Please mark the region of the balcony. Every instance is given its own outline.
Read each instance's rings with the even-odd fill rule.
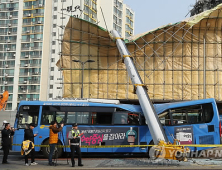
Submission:
[[[11,59],[14,60],[15,59],[15,55],[11,56],[7,56],[7,59]]]
[[[32,47],[33,50],[42,50],[42,47],[40,46],[38,47]]]
[[[23,26],[32,25],[34,24],[31,22],[23,22]]]
[[[13,48],[10,47],[2,49],[0,47],[0,51],[16,51],[16,48]]]
[[[29,57],[34,58],[42,58],[42,56],[40,55],[32,55]]]
[[[23,97],[19,97],[18,100],[19,101],[26,101],[27,98]]]
[[[29,75],[34,76],[39,76],[41,73],[37,71],[35,72],[30,72]]]
[[[38,89],[31,89],[33,90],[29,89],[22,89],[17,91],[19,92],[17,93],[39,93],[41,91]]]
[[[8,36],[12,35],[16,35],[17,33],[17,31],[10,31],[6,32],[1,32],[0,35]]]
[[[25,43],[23,42],[29,43],[33,42],[30,40],[32,39],[22,39],[21,42],[22,42]]]
[[[0,76],[3,77],[7,77],[14,76],[14,73],[0,73]]]
[[[30,67],[41,67],[41,64],[30,64]]]
[[[18,93],[27,93],[29,91],[26,89],[22,89],[24,90],[18,90]]]
[[[20,83],[18,84],[27,84],[28,82],[28,80],[23,80],[18,82]]]
[[[30,67],[30,64],[26,63],[28,64],[23,63],[25,64],[20,64],[20,67]]]
[[[24,56],[20,56],[21,59],[29,59],[30,55],[26,55]]]
[[[1,3],[12,3],[19,2],[19,0],[1,0]]]
[[[31,80],[30,79],[29,84],[40,84],[40,80]]]
[[[35,24],[43,24],[45,22],[41,21],[36,21]]]
[[[28,72],[24,72],[26,73],[19,73],[19,76],[28,76],[29,75]]]
[[[27,91],[30,93],[39,93],[41,91],[38,89],[32,89]]]
[[[41,38],[36,38],[32,41],[43,41],[43,39]]]
[[[1,69],[10,68],[14,68],[15,66],[15,64],[4,64],[6,65],[2,65],[1,68]]]
[[[10,40],[12,39],[5,39],[7,40],[0,40],[0,43],[15,43],[16,41],[17,40],[12,40],[14,39]]]
[[[31,10],[32,9],[32,5],[28,6],[23,6],[23,9],[30,9]]]
[[[14,82],[13,81],[9,81],[5,80],[7,81],[1,81],[0,84],[3,85],[13,85]]]
[[[42,4],[38,4],[33,7],[35,8],[44,8],[44,5]]]
[[[21,51],[27,51],[32,50],[31,47],[21,47]]]
[[[38,30],[34,30],[33,33],[43,33],[43,29],[36,29]]]
[[[44,13],[34,13],[33,15],[34,17],[39,16],[43,17],[44,15]]]
[[[25,30],[27,31],[22,31],[22,34],[28,34],[32,33],[32,30]]]

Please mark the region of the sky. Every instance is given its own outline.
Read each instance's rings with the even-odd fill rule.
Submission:
[[[190,17],[190,14],[188,14],[189,10],[191,10],[193,5],[195,4],[196,0],[124,0],[124,3],[131,7],[135,12],[135,26],[134,24],[135,30],[134,35],[145,32],[170,23],[175,23],[183,20]]]

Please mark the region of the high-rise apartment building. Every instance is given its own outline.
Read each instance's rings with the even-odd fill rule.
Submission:
[[[62,52],[61,46],[64,29],[71,15],[88,21],[110,30],[115,29],[119,31],[125,39],[126,38],[134,33],[134,13],[132,9],[122,2],[124,0],[39,0],[1,0],[0,3],[0,94],[5,90],[8,90],[10,94],[6,110],[15,110],[18,104],[22,100],[46,100],[49,98],[55,98],[62,95],[62,74],[58,69],[56,64]]]

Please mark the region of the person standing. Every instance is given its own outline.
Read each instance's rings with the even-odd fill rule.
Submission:
[[[55,165],[54,164],[52,161],[52,157],[55,149],[55,147],[58,142],[58,131],[59,133],[62,129],[64,125],[65,124],[61,124],[61,127],[59,128],[57,128],[57,123],[56,121],[52,121],[50,126],[49,127],[49,144],[50,148],[49,159],[48,159],[50,167],[51,166]]]
[[[36,135],[38,134],[33,134],[33,130],[35,126],[34,123],[30,123],[29,126],[29,128],[24,130],[24,140],[29,140],[34,143],[34,137],[38,136]],[[29,165],[35,165],[39,164],[35,162],[35,149],[33,148],[30,152],[29,154],[25,155],[25,165],[28,166],[29,166],[28,161],[28,155],[31,154],[31,164]]]
[[[8,158],[9,151],[11,146],[11,136],[15,135],[14,134],[14,130],[12,130],[9,123],[5,123],[5,128],[1,131],[2,137],[2,143],[3,155],[4,155],[3,157],[2,164],[8,164],[7,158]]]
[[[3,122],[3,124],[0,130],[1,131],[5,128],[5,124],[8,123],[5,119]],[[0,150],[2,150],[2,145],[3,141],[2,143],[2,137],[1,139],[1,149]]]
[[[69,131],[68,138],[70,140],[71,156],[72,167],[75,167],[74,154],[76,152],[78,156],[78,166],[83,166],[82,162],[81,161],[81,149],[80,151],[81,144],[81,140],[80,131],[78,129],[77,123],[75,123],[72,125],[72,129],[73,130]]]

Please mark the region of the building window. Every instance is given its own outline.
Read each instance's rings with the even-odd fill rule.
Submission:
[[[53,89],[53,85],[50,85],[50,89]]]
[[[57,15],[55,15],[54,14],[53,19],[57,19]]]
[[[56,32],[53,32],[53,36],[56,36]]]
[[[57,89],[62,89],[62,87],[57,87]]]
[[[57,11],[57,7],[54,7],[54,11]]]
[[[51,62],[55,62],[55,58],[51,58]]]
[[[49,98],[52,98],[54,96],[51,94],[49,94]]]
[[[54,77],[52,76],[50,76],[50,80],[54,80]]]
[[[54,71],[54,67],[51,67],[51,71]]]
[[[52,49],[52,54],[55,54],[55,49]]]
[[[55,24],[53,24],[53,28],[56,28],[57,25]]]
[[[56,41],[52,41],[52,45],[56,45]]]

